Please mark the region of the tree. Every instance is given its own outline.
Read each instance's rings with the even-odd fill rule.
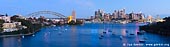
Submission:
[[[0,20],[0,32],[4,31],[3,30],[2,25],[5,21],[1,19]]]

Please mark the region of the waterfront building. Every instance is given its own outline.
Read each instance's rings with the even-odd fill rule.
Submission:
[[[147,22],[152,23],[153,19],[152,21],[153,17],[150,15],[148,15],[147,18]]]
[[[15,28],[16,26],[16,24],[14,23],[3,23],[3,27],[1,28]]]
[[[24,26],[21,26],[21,22],[15,22],[11,23],[4,23],[2,24],[3,32],[10,32],[18,30],[24,28],[24,29],[28,27]]]
[[[7,15],[1,15],[0,18],[1,19],[5,21],[6,22],[11,22],[11,18],[10,20],[11,17],[6,14]]]
[[[3,27],[1,28],[17,28],[15,27],[21,25],[21,22],[14,22],[12,23],[3,23]]]

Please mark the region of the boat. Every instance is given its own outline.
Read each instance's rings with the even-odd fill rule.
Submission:
[[[145,33],[139,32],[136,33],[139,35],[143,35]]]
[[[105,30],[103,33],[106,34]]]
[[[143,38],[145,40],[149,40],[147,38]]]
[[[54,27],[57,25],[52,25]]]
[[[24,38],[24,36],[21,37]]]
[[[121,24],[127,24],[127,21],[120,21]]]
[[[55,29],[53,30],[57,30],[59,29]]]
[[[91,23],[93,22],[87,21],[84,22],[87,23]]]
[[[127,29],[125,32],[128,33]]]
[[[140,31],[136,33],[139,35],[143,35],[144,33],[144,31]]]
[[[66,29],[64,30],[69,30],[67,29]]]
[[[99,39],[102,39],[102,37],[99,37]]]
[[[115,33],[112,33],[112,35],[115,35]]]
[[[134,34],[129,34],[132,35],[136,35]]]
[[[123,38],[123,36],[120,36],[121,41]]]
[[[104,34],[102,33],[98,34],[101,36],[99,37],[104,37]]]
[[[145,43],[147,41],[143,40],[139,40],[140,43]]]
[[[108,32],[113,32],[110,30],[108,30]]]
[[[101,35],[101,37],[104,37],[104,35]]]
[[[32,36],[34,37],[36,35],[33,34]]]

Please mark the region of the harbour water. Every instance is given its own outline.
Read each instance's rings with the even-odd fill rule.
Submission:
[[[167,44],[165,46],[169,46],[167,45],[170,44],[170,37],[164,36],[159,35],[150,33],[146,33],[143,35],[137,35],[137,32],[139,32],[139,26],[144,25],[144,24],[133,23],[123,24],[118,24],[104,23],[106,24],[100,23],[85,23],[87,24],[79,25],[67,25],[63,26],[47,27],[40,29],[42,30],[33,35],[29,36],[8,37],[4,37],[0,38],[0,47],[130,47],[128,46],[135,47],[148,47],[145,45],[142,46],[138,45],[139,46],[131,45],[132,44]],[[139,40],[143,39],[144,37],[146,40],[146,42],[144,43],[140,43]],[[130,35],[130,34],[134,34],[135,35]],[[160,46],[160,47],[164,47],[162,46]],[[107,33],[102,33],[105,32]],[[155,46],[158,47],[159,47],[159,46]],[[101,36],[102,34],[102,38]]]

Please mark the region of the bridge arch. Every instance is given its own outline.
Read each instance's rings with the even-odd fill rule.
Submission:
[[[67,17],[59,13],[52,11],[36,11],[38,12],[34,12],[27,15],[28,16],[36,16],[42,14],[50,14],[56,16],[58,16],[60,18],[65,18]]]

